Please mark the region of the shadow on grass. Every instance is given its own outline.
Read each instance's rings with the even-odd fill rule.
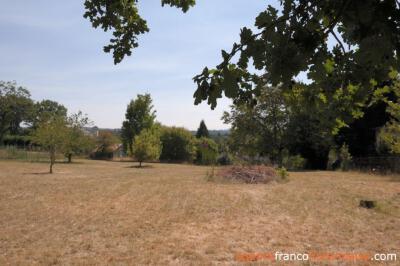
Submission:
[[[84,162],[76,161],[69,162],[65,161],[57,161],[56,164],[60,164],[71,165],[84,164]]]
[[[154,168],[154,166],[152,165],[141,165],[143,166],[136,165],[132,165],[134,166],[129,166],[124,168],[130,168],[143,169],[150,168]]]
[[[23,175],[52,175],[52,174],[48,172],[50,171],[45,171],[47,172],[37,172],[27,173],[23,173]]]

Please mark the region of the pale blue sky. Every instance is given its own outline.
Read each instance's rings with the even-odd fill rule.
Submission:
[[[160,0],[141,0],[139,4],[140,12],[148,22],[151,32],[140,37],[140,47],[134,50],[133,55],[127,58],[119,65],[114,66],[111,54],[103,53],[102,48],[108,41],[109,34],[93,29],[88,21],[83,18],[83,0],[0,0],[0,80],[16,80],[18,84],[27,87],[35,100],[48,99],[55,100],[63,104],[72,112],[80,110],[88,114],[97,126],[117,128],[121,126],[127,104],[136,94],[150,92],[153,98],[158,120],[166,125],[183,126],[190,129],[196,129],[201,119],[205,119],[207,126],[212,129],[229,128],[220,119],[223,111],[228,109],[229,101],[225,99],[219,101],[218,107],[213,111],[205,104],[194,106],[192,96],[196,88],[191,78],[200,72],[204,66],[213,67],[221,61],[220,49],[230,49],[233,42],[238,41],[240,28],[253,25],[256,15],[269,4],[277,5],[276,1],[254,0],[198,0],[196,6],[185,14],[176,9],[168,7],[161,8]]]

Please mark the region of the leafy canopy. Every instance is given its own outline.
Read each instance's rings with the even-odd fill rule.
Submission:
[[[66,118],[67,116],[67,108],[61,104],[57,102],[49,100],[43,100],[39,102],[36,102],[34,105],[31,121],[30,121],[33,128],[36,128],[39,124],[48,120],[55,116],[63,117]]]
[[[160,156],[162,147],[161,144],[159,133],[155,132],[155,130],[149,129],[144,129],[139,135],[135,137],[134,142],[133,157],[139,162],[141,167],[142,162],[153,160],[158,160]]]
[[[122,137],[124,144],[128,151],[128,152],[132,152],[132,144],[134,137],[138,135],[142,130],[151,128],[155,124],[156,113],[153,109],[152,100],[150,94],[146,94],[142,95],[138,94],[136,99],[132,100],[127,107],[125,116],[126,120],[123,122],[122,129]]]
[[[231,51],[222,51],[223,62],[214,69],[205,68],[202,73],[194,78],[198,86],[195,96],[197,104],[206,99],[213,109],[223,92],[229,98],[249,102],[263,90],[265,84],[278,85],[285,89],[292,89],[296,77],[301,73],[306,73],[311,85],[320,89],[322,94],[350,94],[354,102],[362,104],[367,96],[378,86],[390,79],[388,73],[399,70],[400,28],[400,4],[396,1],[357,0],[305,1],[281,0],[282,12],[271,5],[257,16],[255,24],[257,31],[246,28],[241,29],[240,42],[234,44]],[[333,48],[328,45],[329,39],[336,43]],[[250,63],[256,71],[250,71]]]
[[[386,123],[386,125],[379,130],[377,138],[378,146],[382,146],[390,151],[390,153],[396,154],[400,154],[400,79],[397,79],[392,86],[388,87],[384,87],[382,91],[383,94],[389,93],[393,93],[396,97],[397,101],[392,101],[388,99],[382,95],[383,99],[387,104],[387,111],[391,117],[390,121]]]
[[[55,155],[57,152],[61,152],[65,144],[68,137],[68,128],[66,119],[64,117],[56,116],[48,120],[41,122],[33,133],[32,138],[33,142],[40,145],[44,149],[49,152],[50,160],[50,173],[54,172],[53,171],[53,165],[55,162]]]
[[[85,10],[84,17],[90,20],[94,28],[99,28],[99,27],[105,31],[111,31],[113,36],[110,40],[110,43],[104,47],[104,51],[108,53],[112,52],[113,54],[115,64],[119,63],[123,60],[125,56],[130,56],[132,52],[132,49],[138,47],[138,36],[149,31],[146,20],[141,17],[137,8],[138,0],[87,0],[84,2]],[[160,4],[181,8],[184,13],[192,6],[195,4],[195,0],[162,0]]]
[[[284,138],[289,118],[289,109],[286,103],[281,89],[269,87],[265,89],[257,99],[257,104],[250,108],[247,104],[232,104],[230,112],[225,112],[222,118],[225,124],[231,124],[231,130],[229,140],[232,150],[241,154],[251,156],[258,155],[269,156],[272,161],[279,159],[284,143]]]
[[[181,162],[185,161],[189,162],[193,161],[195,154],[195,142],[194,137],[191,132],[183,128],[175,127],[163,127],[161,130],[161,134],[160,138],[162,145],[162,151],[160,156],[160,160],[170,161],[175,162]]]
[[[280,86],[285,90],[291,90],[296,83],[295,79],[303,72],[307,75],[309,83],[308,89],[332,110],[338,103],[343,115],[349,114],[356,118],[362,116],[362,108],[376,89],[382,88],[396,76],[400,67],[399,55],[400,49],[400,2],[396,0],[330,0],[324,1],[280,0],[280,8],[269,5],[255,19],[256,31],[245,27],[241,30],[239,42],[234,43],[231,50],[222,52],[222,62],[212,69],[206,67],[200,74],[194,77],[197,87],[194,97],[196,105],[206,100],[213,109],[217,104],[217,99],[224,95],[236,102],[255,103],[255,98],[260,95],[265,86]],[[91,21],[94,27],[100,27],[104,30],[112,30],[114,36],[109,45],[104,48],[106,52],[113,51],[115,63],[119,63],[125,55],[130,55],[133,48],[137,47],[137,36],[149,30],[144,20],[138,15],[137,0],[85,0],[86,16]],[[185,11],[195,4],[195,0],[170,0],[161,3],[180,8]],[[333,119],[336,123],[336,131],[348,121],[340,116]],[[328,46],[329,41],[336,43],[333,47]]]
[[[17,134],[19,133],[21,127],[21,123],[29,120],[33,105],[33,100],[30,98],[30,94],[28,90],[20,86],[18,86],[16,82],[8,82],[0,81],[0,142],[6,133]]]
[[[53,118],[43,122],[38,127],[33,134],[33,141],[38,144],[43,148],[52,152],[61,151],[65,143],[67,136],[68,128],[66,119],[63,117],[53,117]]]

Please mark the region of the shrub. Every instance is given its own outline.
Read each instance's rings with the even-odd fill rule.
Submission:
[[[295,156],[287,155],[289,156],[285,156],[282,160],[282,166],[289,170],[300,170],[304,169],[306,161],[301,155],[293,155]]]
[[[161,131],[160,139],[162,144],[162,149],[160,157],[160,160],[168,161],[183,162],[183,161],[192,162],[195,156],[195,147],[194,138],[191,132],[183,128],[171,127],[164,127]]]
[[[282,167],[277,169],[277,173],[281,180],[286,180],[288,178],[289,174],[286,169],[285,167]]]
[[[217,159],[218,153],[218,145],[212,139],[206,138],[201,138],[196,140],[196,158],[195,162],[199,164],[206,165],[215,164]]]
[[[348,147],[346,143],[344,143],[340,149],[339,153],[340,167],[342,171],[347,171],[349,170],[352,159],[352,157],[348,149]]]

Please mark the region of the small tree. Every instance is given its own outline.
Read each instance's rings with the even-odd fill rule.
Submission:
[[[62,117],[57,117],[50,119],[39,124],[37,128],[33,134],[33,141],[38,144],[49,152],[50,160],[50,166],[49,173],[53,173],[53,167],[55,160],[56,152],[61,151],[65,143],[67,137],[67,133],[68,129],[66,120]]]
[[[206,125],[204,121],[205,120],[201,120],[199,127],[196,134],[196,138],[203,138],[201,137],[209,138],[209,133]]]
[[[196,163],[204,165],[211,165],[216,163],[218,155],[218,145],[212,139],[206,138],[201,138],[196,140]]]
[[[142,162],[159,159],[161,151],[161,143],[160,138],[158,133],[153,130],[149,129],[144,129],[139,135],[135,137],[134,141],[133,150],[133,155],[135,159],[139,162],[139,167],[142,167]]]
[[[129,153],[133,152],[132,147],[134,138],[144,129],[150,128],[154,125],[155,121],[156,113],[153,108],[152,100],[150,94],[146,94],[142,95],[138,94],[136,99],[133,100],[128,104],[125,116],[126,120],[123,123],[121,131],[121,136],[123,141],[124,147]]]
[[[89,125],[90,123],[89,119],[84,115],[80,112],[76,113],[78,114],[74,114],[68,118],[68,130],[66,136],[66,140],[64,144],[63,151],[68,160],[68,164],[72,162],[72,156],[84,153],[90,151],[95,146],[94,141],[91,137],[84,133],[84,127]]]

